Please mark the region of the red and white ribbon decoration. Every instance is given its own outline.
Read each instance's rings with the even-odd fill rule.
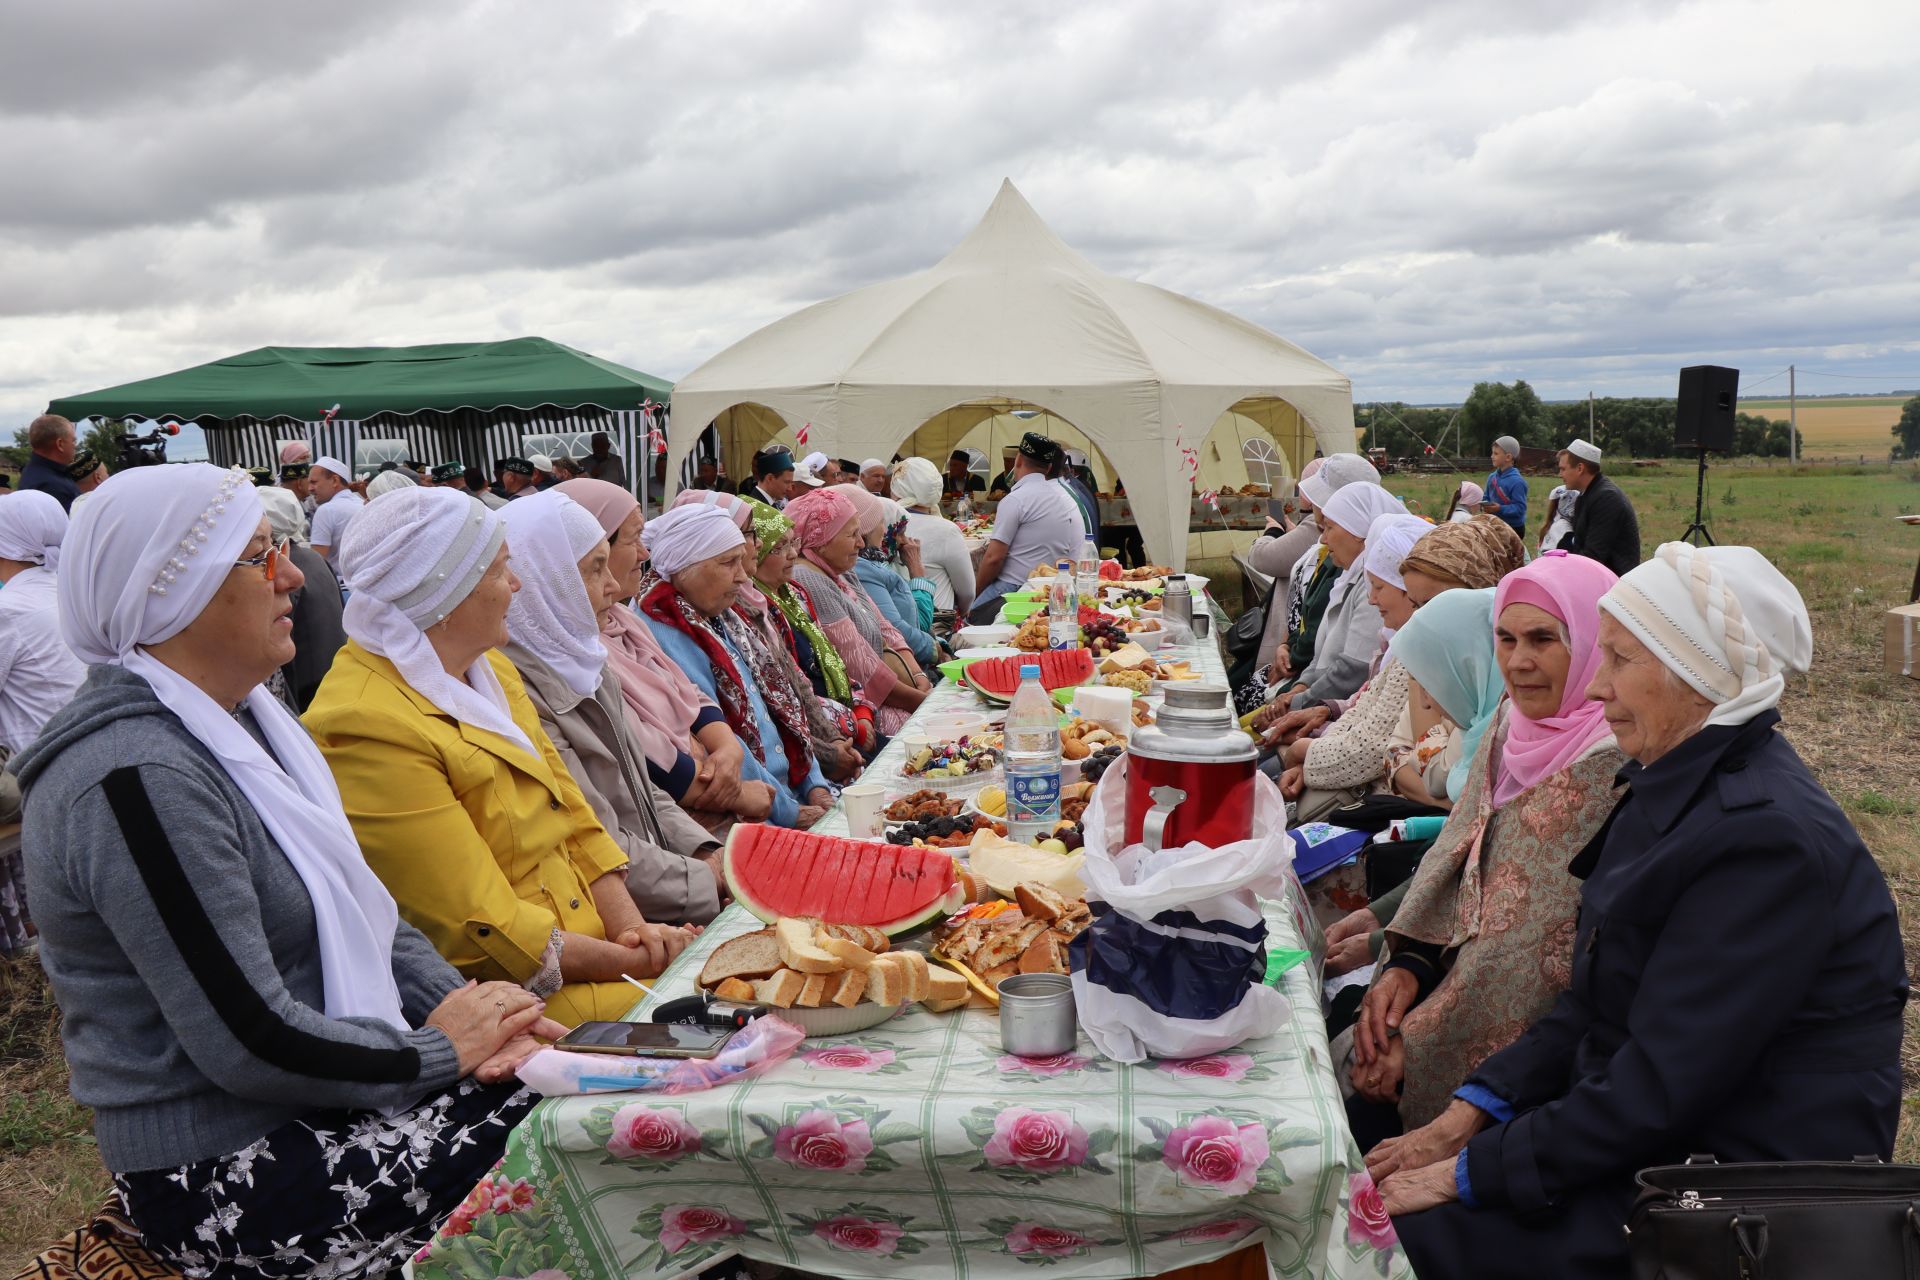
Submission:
[[[1176,425],[1176,446],[1181,456],[1181,469],[1185,472],[1187,481],[1190,485],[1196,481],[1200,465],[1197,452],[1184,443],[1184,429],[1183,425]]]
[[[1203,503],[1210,507],[1216,512],[1220,512],[1220,506],[1217,491],[1211,488],[1201,492],[1198,496]]]
[[[341,408],[341,404],[337,402],[328,409],[324,411],[321,421],[321,425],[326,425],[331,423],[339,412]]]
[[[803,422],[802,426],[796,430],[796,441],[803,448],[810,444],[811,422]]]

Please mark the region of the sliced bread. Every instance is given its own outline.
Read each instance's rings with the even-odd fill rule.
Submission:
[[[923,1000],[931,993],[930,964],[923,953],[911,950],[903,950],[889,954],[897,956],[906,966],[910,983],[907,995],[907,1000]]]
[[[779,948],[772,928],[767,928],[731,939],[717,947],[707,960],[697,980],[699,987],[712,988],[730,978],[756,981],[770,977],[783,967]]]
[[[804,975],[783,968],[770,977],[754,984],[755,995],[759,1001],[781,1008],[791,1008],[806,982]]]
[[[876,960],[875,952],[857,942],[833,935],[824,927],[816,933],[815,942],[818,947],[837,958],[847,967],[864,971]]]
[[[912,985],[912,979],[904,961],[900,959],[899,953],[889,953],[876,961],[867,972],[868,983],[865,994],[866,999],[878,1004],[896,1007],[907,1002]]]
[[[930,993],[924,1002],[931,1008],[952,1008],[966,1002],[970,996],[971,989],[964,976],[946,968],[934,967],[929,970]]]
[[[800,917],[790,917],[779,920],[774,928],[780,958],[787,967],[809,974],[821,974],[837,972],[845,967],[840,959],[816,945],[814,939],[818,922]]]
[[[844,1007],[850,1007],[858,1003],[865,994],[868,984],[868,972],[860,969],[850,969],[837,976],[837,984],[830,989],[827,999],[833,1004]]]
[[[808,975],[800,992],[795,999],[795,1005],[804,1008],[817,1008],[825,1004],[830,990],[838,986],[839,975],[817,974]]]

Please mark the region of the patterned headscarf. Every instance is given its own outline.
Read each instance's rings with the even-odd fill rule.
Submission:
[[[833,643],[811,614],[805,595],[790,581],[776,593],[761,592],[780,612],[792,629],[805,637],[812,646],[828,697],[842,703],[850,703],[852,699],[851,682],[842,659]],[[796,523],[789,515],[755,499],[746,499],[752,512],[751,534],[756,540],[758,560],[764,560],[783,539],[796,531]]]
[[[1470,589],[1491,588],[1525,562],[1524,546],[1509,525],[1496,517],[1480,514],[1465,522],[1441,524],[1421,538],[1401,562],[1401,572],[1415,571],[1458,582]]]
[[[858,486],[834,486],[817,489],[790,500],[784,514],[792,521],[807,559],[825,572],[833,573],[816,554],[817,549],[833,539],[849,522],[857,519],[858,513],[854,503],[841,491]]]
[[[785,537],[796,530],[795,522],[780,511],[767,504],[756,499],[743,499],[750,512],[749,533],[756,543],[756,560],[765,560]]]

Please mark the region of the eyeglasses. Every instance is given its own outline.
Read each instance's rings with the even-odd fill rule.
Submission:
[[[274,580],[279,562],[284,555],[290,540],[283,539],[270,543],[267,549],[259,556],[234,561],[234,567],[262,567],[264,579],[270,583]]]

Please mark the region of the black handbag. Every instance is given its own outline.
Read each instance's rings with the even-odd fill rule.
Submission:
[[[1852,1162],[1770,1162],[1719,1164],[1710,1156],[1693,1156],[1686,1164],[1649,1168],[1637,1175],[1640,1191],[1626,1223],[1633,1280],[1788,1280],[1865,1277],[1881,1280],[1920,1280],[1920,1166],[1887,1164],[1864,1156]]]

